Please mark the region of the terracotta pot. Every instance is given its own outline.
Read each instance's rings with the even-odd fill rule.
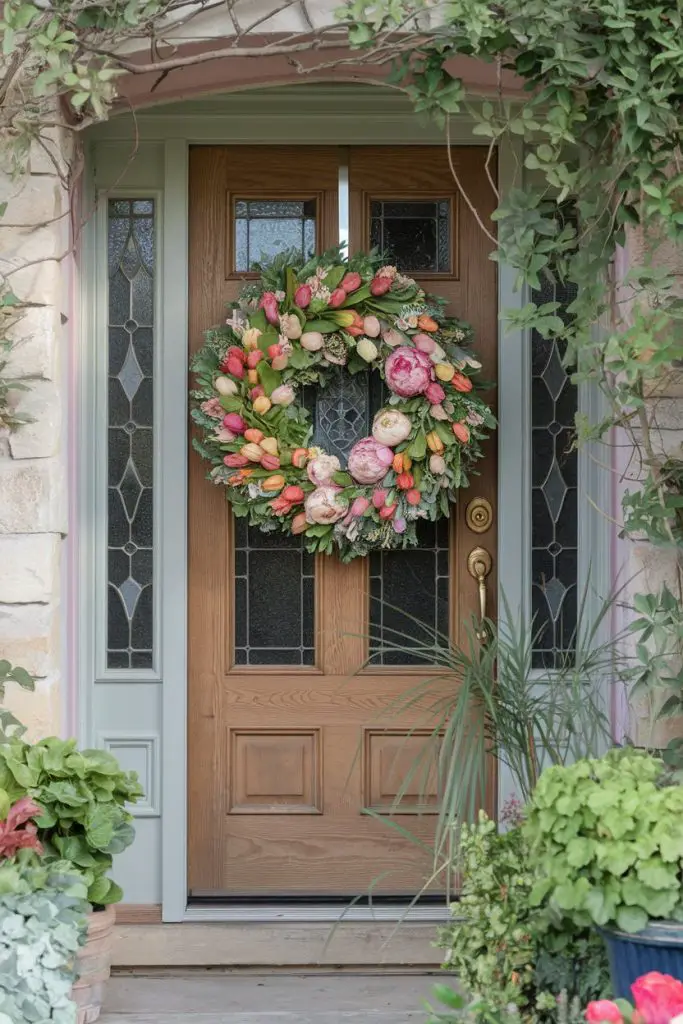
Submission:
[[[109,978],[112,952],[115,911],[113,905],[96,912],[92,911],[88,916],[88,929],[86,945],[79,951],[77,964],[78,978],[72,989],[72,997],[78,1008],[77,1024],[92,1024],[99,1019],[103,1003],[106,984]]]

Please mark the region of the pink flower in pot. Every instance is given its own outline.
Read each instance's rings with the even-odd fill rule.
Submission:
[[[409,346],[399,346],[388,357],[385,364],[385,379],[390,390],[401,397],[413,397],[424,392],[431,382],[432,366],[431,359],[424,353]]]
[[[348,460],[348,471],[356,482],[363,484],[371,484],[379,482],[386,474],[393,461],[393,451],[388,447],[380,443],[370,436],[357,442],[351,450]]]

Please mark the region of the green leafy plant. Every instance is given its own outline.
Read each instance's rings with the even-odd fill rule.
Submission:
[[[2,706],[5,700],[6,685],[11,682],[26,690],[33,692],[35,688],[35,678],[24,669],[19,667],[13,667],[8,660],[0,660],[0,743],[13,737],[17,738],[24,734],[25,728],[12,712]]]
[[[37,818],[38,834],[48,858],[70,861],[85,879],[89,901],[96,907],[119,902],[123,894],[119,886],[108,876],[114,858],[132,843],[134,836],[131,816],[126,805],[136,802],[143,794],[135,772],[123,772],[117,761],[110,753],[100,750],[78,750],[75,741],[51,737],[32,745],[16,740],[0,746],[0,787],[8,793],[11,802],[27,794],[39,804],[42,814]]]
[[[663,761],[633,747],[610,751],[601,759],[584,759],[572,765],[552,767],[542,774],[528,811],[525,833],[539,872],[531,894],[531,905],[547,904],[556,921],[568,920],[579,926],[614,926],[631,934],[642,930],[651,918],[683,920],[683,787],[672,784]]]
[[[36,1024],[76,1024],[77,1010],[70,997],[71,988],[76,975],[76,955],[86,936],[86,887],[82,879],[74,875],[71,864],[55,863],[47,864],[28,851],[22,851],[13,859],[0,862],[0,1021],[4,1024],[17,1024],[30,1021]]]
[[[589,928],[577,926],[568,920],[556,928],[543,906],[532,906],[529,899],[535,876],[528,842],[519,824],[500,834],[496,824],[482,812],[476,824],[463,826],[459,835],[460,900],[452,906],[453,922],[441,933],[439,945],[445,950],[444,966],[456,974],[459,981],[476,1002],[469,1010],[474,1019],[482,1021],[508,1007],[514,1007],[520,1020],[532,1024],[556,1019],[558,997],[561,993],[582,1005],[609,992],[608,967],[603,943]]]
[[[422,680],[410,687],[381,714],[385,722],[408,711],[416,723],[413,728],[428,733],[400,784],[392,810],[399,812],[404,795],[410,788],[423,793],[435,778],[440,796],[434,845],[434,872],[451,872],[453,838],[460,823],[476,819],[487,777],[487,757],[492,757],[509,769],[516,794],[524,804],[530,797],[545,765],[564,765],[578,758],[601,753],[609,744],[609,723],[603,700],[603,682],[611,675],[614,642],[601,639],[602,629],[616,597],[606,599],[592,617],[587,588],[579,599],[576,629],[567,653],[551,669],[535,669],[533,656],[540,632],[521,615],[516,615],[505,602],[500,622],[486,621],[487,642],[482,645],[477,637],[482,624],[470,625],[463,647],[407,614],[405,630],[385,630],[381,638],[370,637],[372,653],[366,665],[381,657],[395,663],[398,654],[433,665]],[[382,819],[393,825],[391,814]],[[401,824],[402,834],[411,835]]]
[[[478,998],[467,998],[447,985],[441,984],[434,987],[434,994],[442,1008],[435,1008],[428,1004],[427,1008],[430,1014],[427,1024],[482,1024],[519,1024],[520,1018],[514,1005],[492,1008],[485,1000]],[[569,1000],[565,993],[560,993],[548,1018],[555,1024],[586,1024],[581,1004],[577,999]]]

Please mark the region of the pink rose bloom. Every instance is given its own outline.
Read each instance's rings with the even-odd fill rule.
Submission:
[[[225,412],[218,398],[212,398],[203,402],[200,407],[202,412],[213,418],[222,419],[225,414]]]
[[[432,369],[432,364],[429,356],[412,347],[400,346],[393,351],[388,357],[385,364],[385,376],[386,382],[391,391],[402,397],[411,397],[424,393],[431,381]]]
[[[441,385],[436,382],[431,382],[424,391],[425,396],[430,403],[435,405],[441,403],[445,398],[445,392]]]
[[[623,1017],[619,1008],[614,1002],[605,999],[591,1002],[588,1005],[585,1012],[585,1017],[589,1024],[623,1024]]]
[[[318,487],[322,486],[331,482],[333,475],[341,469],[339,459],[335,456],[321,454],[308,462],[307,469],[307,474],[310,481]]]
[[[671,976],[652,971],[639,978],[632,984],[631,988],[636,1008],[645,1020],[645,1024],[668,1024],[675,1017],[683,1012],[683,982]]]
[[[393,451],[385,445],[381,444],[371,437],[367,437],[356,443],[351,450],[348,460],[348,471],[356,482],[363,484],[371,484],[379,482],[386,474],[393,461]]]
[[[304,506],[307,522],[314,524],[330,524],[336,522],[346,514],[349,505],[340,496],[341,488],[329,484],[317,488],[307,496]]]

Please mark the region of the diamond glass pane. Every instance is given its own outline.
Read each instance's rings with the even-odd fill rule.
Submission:
[[[155,215],[154,200],[116,200],[108,204],[108,276],[109,280],[108,389],[108,518],[107,528],[108,572],[106,664],[109,669],[152,669],[154,661],[153,528],[153,356],[154,325]]]
[[[577,501],[577,454],[573,447],[575,414],[578,408],[578,391],[570,380],[571,370],[563,365],[564,347],[533,332],[532,337],[532,609],[537,636],[532,665],[537,668],[554,668],[570,659],[574,648],[577,619],[578,510]],[[574,286],[547,283],[531,296],[536,304],[558,301],[565,310],[577,295]]]
[[[315,663],[314,612],[315,583],[313,556],[305,551],[302,538],[278,533],[265,533],[254,527],[249,527],[244,519],[235,519],[235,572],[234,661],[237,666],[279,665],[310,666]]]
[[[334,454],[339,458],[342,465],[346,465],[349,452],[356,442],[369,434],[369,401],[368,378],[366,374],[351,375],[341,370],[325,388],[319,390],[315,396],[315,428],[314,443],[322,448],[329,454]]]
[[[447,644],[449,631],[449,542],[450,524],[447,518],[436,522],[422,521],[417,525],[418,546],[404,551],[375,551],[370,556],[370,649],[373,664],[390,666],[427,664],[434,663],[436,651]]]
[[[253,200],[237,199],[234,205],[234,272],[250,272],[256,263],[267,261],[286,250],[296,250],[308,258],[316,252],[316,200]]]
[[[406,273],[451,273],[451,204],[449,199],[435,200],[396,200],[392,201],[372,200],[370,210],[370,238],[372,247],[379,249],[383,256]]]

